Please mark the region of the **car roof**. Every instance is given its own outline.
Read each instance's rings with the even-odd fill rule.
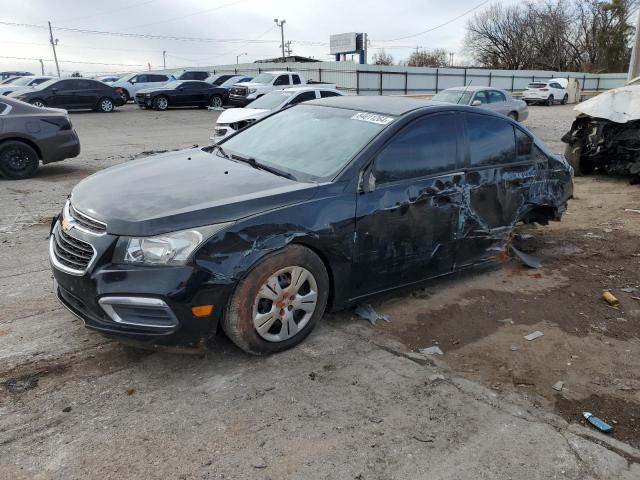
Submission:
[[[454,87],[448,88],[442,91],[461,91],[465,90],[467,91],[474,92],[482,90],[494,90],[503,91],[503,90],[495,87],[483,86],[479,85],[475,86],[471,86],[464,87],[466,86]]]
[[[386,96],[365,96],[346,95],[342,96],[329,97],[322,99],[310,100],[304,104],[328,106],[347,109],[356,110],[388,115],[399,116],[424,107],[434,107],[447,105],[440,102],[434,102],[426,100],[402,97]]]
[[[271,71],[265,71],[260,73],[277,74],[298,74],[298,72],[284,71],[280,71],[275,70]]]
[[[281,92],[279,93],[286,92],[295,92],[314,91],[318,90],[327,91],[337,91],[337,89],[333,88],[318,86],[313,86],[308,85],[304,86],[294,87],[287,88],[283,90],[271,92],[269,93]]]

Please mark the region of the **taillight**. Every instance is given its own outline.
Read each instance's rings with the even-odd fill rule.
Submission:
[[[120,95],[122,95],[123,91],[121,87],[114,87],[115,91]]]

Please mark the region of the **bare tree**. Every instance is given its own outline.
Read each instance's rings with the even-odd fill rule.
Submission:
[[[372,63],[376,65],[394,65],[394,59],[392,55],[386,53],[384,49],[380,49],[378,52],[373,54],[372,59]]]
[[[430,51],[424,50],[417,50],[411,54],[407,62],[407,66],[430,67],[444,67],[448,65],[448,55],[445,49],[437,49]]]

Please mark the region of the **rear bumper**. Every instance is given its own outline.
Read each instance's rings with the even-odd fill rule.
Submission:
[[[79,155],[81,150],[79,138],[74,129],[59,132],[58,135],[40,143],[40,149],[42,153],[42,163],[45,164],[64,160],[69,158],[73,158]]]

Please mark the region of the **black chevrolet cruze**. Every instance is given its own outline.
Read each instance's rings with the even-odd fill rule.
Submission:
[[[256,355],[277,352],[297,344],[309,334],[328,307],[338,310],[377,293],[411,285],[493,260],[506,247],[516,223],[559,221],[572,194],[572,170],[563,158],[551,154],[529,131],[507,117],[469,107],[400,98],[346,96],[308,102],[266,117],[215,146],[154,156],[101,171],[77,184],[52,229],[50,252],[58,299],[93,330],[148,345],[205,348],[220,326],[239,347]]]

